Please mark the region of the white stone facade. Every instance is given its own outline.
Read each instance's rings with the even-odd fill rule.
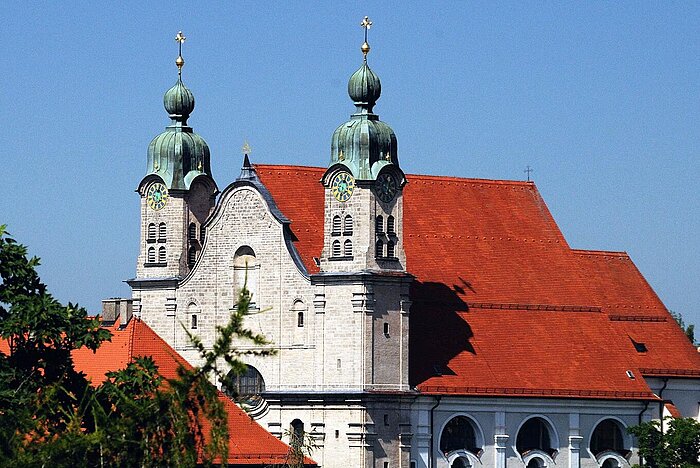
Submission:
[[[462,466],[523,467],[536,459],[537,465],[576,468],[598,467],[610,457],[617,466],[629,466],[637,460],[633,454],[626,458],[611,454],[596,459],[590,449],[592,432],[601,420],[613,418],[623,429],[658,414],[658,408],[638,402],[557,399],[437,397],[418,394],[408,386],[408,335],[411,304],[409,298],[410,275],[383,274],[372,253],[377,201],[360,188],[352,205],[341,207],[327,197],[326,244],[334,238],[328,234],[334,213],[352,213],[354,220],[353,239],[366,239],[355,243],[356,258],[336,262],[323,255],[320,264],[326,271],[345,261],[352,265],[310,276],[293,251],[285,223],[258,184],[240,181],[227,187],[205,225],[206,239],[194,267],[180,279],[163,274],[162,266],[146,267],[142,257],[149,244],[144,234],[138,269],[140,277],[132,281],[135,313],[194,365],[198,359],[187,339],[185,329],[200,336],[206,345],[212,343],[216,326],[227,322],[241,282],[241,268],[236,266],[238,252],[251,252],[243,269],[256,306],[247,320],[247,327],[266,336],[277,354],[265,357],[247,356],[245,361],[260,372],[265,381],[265,399],[251,414],[273,433],[283,438],[294,420],[300,420],[319,448],[312,454],[322,467],[396,467],[415,468]],[[517,431],[526,420],[537,416],[548,423],[553,454],[532,452],[523,457],[516,448]],[[468,418],[474,426],[479,451],[440,451],[440,439],[448,422],[459,415]],[[142,202],[142,230],[152,221],[186,226],[192,216],[186,200],[197,199],[200,211],[208,209],[200,198],[174,197],[170,201],[172,210],[154,213]],[[666,386],[686,412],[693,405],[694,385],[675,380]],[[187,237],[184,228],[181,236],[168,237],[168,246],[180,239],[184,247],[172,250],[186,256]],[[633,450],[632,439],[625,433],[625,448]],[[392,207],[401,221],[400,201]],[[250,349],[248,343],[240,343],[239,350]],[[181,258],[171,260],[181,269]],[[362,211],[375,202],[375,209]]]

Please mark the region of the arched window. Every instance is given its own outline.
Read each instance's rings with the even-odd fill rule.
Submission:
[[[522,425],[517,435],[516,444],[517,451],[522,455],[532,450],[540,450],[552,456],[557,451],[552,445],[552,440],[548,423],[542,417],[532,417]]]
[[[236,301],[238,300],[238,295],[245,285],[251,296],[251,304],[254,305],[257,299],[257,290],[259,271],[259,266],[257,263],[255,253],[251,247],[247,246],[241,246],[236,252],[234,258],[234,274]]]
[[[156,251],[154,247],[150,247],[148,250],[147,259],[147,263],[155,263],[156,261]]]
[[[375,246],[375,256],[379,258],[384,257],[384,244],[382,240],[381,239],[377,239]]]
[[[341,225],[342,223],[341,218],[339,215],[335,215],[333,218],[331,235],[336,235],[336,236],[341,234]]]
[[[156,227],[155,223],[151,223],[148,225],[147,232],[147,241],[150,242],[155,242],[156,240]]]
[[[391,215],[389,215],[387,219],[387,234],[395,234],[395,218]]]
[[[191,269],[193,267],[197,259],[197,251],[195,247],[194,246],[190,246],[188,250],[188,258],[187,256],[188,265]]]
[[[191,242],[197,240],[197,227],[195,223],[190,223],[188,227],[188,240]]]
[[[618,421],[611,419],[603,419],[596,427],[592,433],[590,447],[591,452],[596,456],[600,455],[603,452],[612,451],[624,456],[629,452],[625,448],[624,443],[623,432]]]
[[[541,458],[537,457],[533,457],[528,463],[526,468],[542,468],[546,465],[544,465],[544,461]]]
[[[346,215],[344,219],[343,232],[344,235],[352,235],[353,233],[353,220],[351,215]]]
[[[162,242],[166,241],[167,235],[167,231],[166,224],[164,223],[160,223],[159,226],[159,241]]]
[[[393,240],[389,240],[387,243],[387,249],[386,256],[390,258],[395,257],[395,244]]]
[[[340,241],[336,240],[334,240],[332,246],[332,256],[335,257],[340,257],[342,253]]]
[[[290,442],[293,447],[299,447],[303,444],[304,432],[304,425],[302,421],[298,419],[296,419],[291,422],[290,427],[291,438]]]
[[[300,312],[297,313],[297,326],[299,327],[303,327],[304,325],[304,313],[300,311]]]
[[[243,402],[248,401],[258,396],[265,391],[265,385],[261,374],[255,367],[248,365],[245,372],[238,376],[234,370],[230,371],[227,375],[227,383],[223,388],[224,393],[236,401]]]
[[[461,458],[458,458],[452,463],[451,468],[471,468],[471,464],[463,458],[459,457]]]
[[[166,263],[166,248],[163,246],[162,245],[159,249],[158,254],[158,262],[161,263]]]
[[[378,215],[375,220],[375,228],[376,234],[380,234],[384,233],[384,227],[383,216],[379,215]]]
[[[472,421],[467,416],[457,416],[450,420],[443,430],[440,439],[440,450],[445,454],[458,450],[466,450],[476,454],[481,451],[481,447],[477,443],[477,439],[475,427]]]
[[[344,243],[344,256],[348,257],[352,256],[353,252],[353,247],[351,239],[347,239]]]

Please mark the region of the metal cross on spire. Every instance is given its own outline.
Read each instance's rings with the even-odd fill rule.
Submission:
[[[175,37],[175,41],[178,42],[179,52],[178,56],[176,60],[176,65],[178,68],[178,73],[181,77],[181,71],[184,64],[184,60],[182,56],[182,45],[186,40],[186,38],[180,30]]]
[[[373,23],[366,15],[360,24],[360,25],[364,30],[364,42],[361,47],[361,50],[364,56],[365,63],[367,59],[367,55],[371,49],[368,43],[368,31],[371,27]]]
[[[523,172],[527,174],[527,180],[528,182],[532,180],[531,179],[530,175],[533,171],[533,170],[528,164]]]
[[[242,147],[242,153],[246,156],[250,155],[252,151],[252,149],[247,140],[244,140],[244,143]]]

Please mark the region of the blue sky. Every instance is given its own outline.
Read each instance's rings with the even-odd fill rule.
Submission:
[[[148,142],[168,124],[161,96],[176,81],[176,31],[185,31],[183,79],[196,96],[196,108],[189,122],[211,147],[213,174],[222,189],[238,175],[243,141],[250,141],[253,162],[326,166],[331,133],[354,109],[346,92],[347,79],[361,63],[362,16],[372,17],[370,65],[381,78],[383,93],[375,109],[397,134],[402,165],[406,172],[500,179],[525,179],[524,168],[530,164],[538,187],[572,248],[627,251],[667,306],[700,325],[700,188],[700,2],[563,2],[553,3],[445,2],[275,2],[174,2],[97,2],[3,2],[0,111],[4,137],[0,150],[4,196],[0,209],[0,221],[42,261],[41,276],[60,300],[77,302],[98,313],[101,298],[130,294],[123,280],[134,276],[138,242],[138,196],[134,191],[144,172]]]

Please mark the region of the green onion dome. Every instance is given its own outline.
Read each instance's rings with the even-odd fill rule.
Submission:
[[[147,166],[147,174],[159,175],[170,190],[175,189],[188,190],[192,181],[199,175],[204,174],[211,175],[210,160],[210,150],[204,139],[193,131],[187,124],[187,120],[194,109],[195,100],[191,91],[178,79],[177,83],[164,94],[164,106],[173,122],[164,131],[153,139],[148,147]]]
[[[369,67],[366,62],[351,76],[348,85],[348,93],[350,97],[359,109],[366,108],[368,112],[372,112],[374,106],[381,94],[381,83],[378,77]]]
[[[344,164],[357,180],[374,180],[382,167],[388,164],[398,164],[398,148],[396,136],[390,126],[379,120],[379,116],[373,113],[373,108],[381,93],[381,84],[379,78],[369,67],[366,62],[351,76],[348,85],[348,94],[357,107],[356,113],[351,116],[350,120],[339,126],[333,134],[331,144],[331,159],[329,167],[335,164]]]
[[[164,106],[170,117],[176,120],[181,120],[186,124],[187,119],[194,109],[195,103],[194,97],[191,91],[185,86],[179,77],[177,83],[167,91],[164,96]]]

